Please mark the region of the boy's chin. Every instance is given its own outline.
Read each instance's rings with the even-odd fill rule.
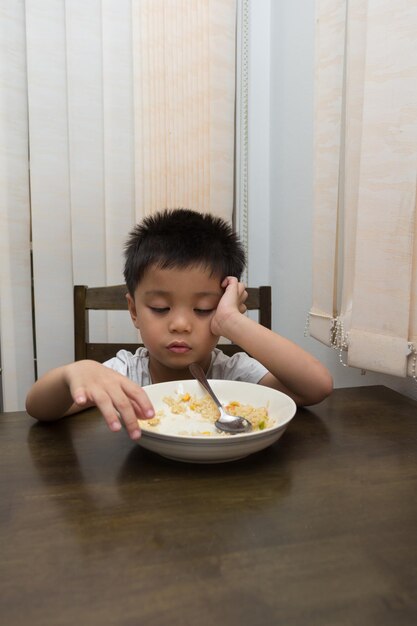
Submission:
[[[197,362],[202,366],[209,365],[211,361],[211,356],[204,355],[200,355],[192,354],[188,353],[177,358],[170,359],[165,362],[165,366],[177,372],[188,372],[188,368],[192,363]]]

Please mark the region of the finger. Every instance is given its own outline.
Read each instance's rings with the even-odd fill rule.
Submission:
[[[136,385],[133,386],[129,385],[124,385],[123,388],[126,394],[131,401],[135,409],[136,414],[139,419],[149,419],[154,417],[155,411],[153,406],[149,398],[144,390]]]
[[[131,400],[127,396],[123,395],[120,397],[112,398],[113,403],[115,407],[119,413],[124,423],[130,437],[135,440],[140,438],[141,433],[136,412]]]
[[[109,396],[105,394],[96,393],[93,399],[95,404],[101,413],[107,424],[109,428],[112,432],[116,432],[121,429],[121,425],[118,414]]]
[[[82,406],[86,404],[87,403],[88,397],[85,389],[81,386],[80,387],[76,387],[74,390],[70,389],[71,396],[73,400],[78,406]]]
[[[245,302],[246,301],[248,297],[248,293],[245,287],[243,285],[242,288],[239,292],[240,301],[243,302]]]
[[[237,278],[233,276],[228,276],[222,281],[221,285],[225,290],[229,285],[233,284],[237,284],[238,282]]]
[[[246,313],[247,309],[247,308],[243,303],[239,305],[239,312],[242,313]]]
[[[134,408],[137,419],[143,420],[144,419],[151,419],[155,416],[155,412],[152,408],[152,411],[147,410],[149,411],[144,412],[140,405],[137,403],[135,399],[131,399],[132,405]]]
[[[120,430],[120,422],[119,417],[122,419],[129,434],[132,439],[139,439],[141,434],[137,419],[132,405],[129,399],[121,392],[119,387],[116,388],[110,387],[105,393],[101,388],[92,392],[93,400],[96,405],[102,413],[104,418],[112,431]]]

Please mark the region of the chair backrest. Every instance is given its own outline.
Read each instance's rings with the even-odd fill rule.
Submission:
[[[89,310],[127,310],[127,302],[126,297],[127,287],[123,284],[114,286],[98,287],[88,287],[84,285],[74,285],[74,324],[75,360],[90,359],[102,362],[116,355],[118,350],[123,349],[133,352],[142,344],[138,343],[93,343],[89,341],[89,321],[88,316]],[[248,310],[258,311],[258,322],[267,328],[271,328],[271,286],[262,286],[257,288],[247,288],[248,296],[246,304]],[[223,350],[226,354],[231,355],[242,350],[239,346],[229,343],[219,343],[217,347]]]

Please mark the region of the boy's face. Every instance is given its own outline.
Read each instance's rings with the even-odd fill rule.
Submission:
[[[134,298],[128,295],[129,309],[134,325],[140,330],[143,342],[149,351],[150,359],[150,371],[153,383],[189,377],[188,366],[193,362],[198,362],[205,370],[210,365],[211,353],[218,340],[217,336],[213,335],[210,329],[211,321],[223,293],[220,277],[211,276],[209,271],[197,266],[181,269],[161,269],[153,267],[149,268],[135,290]]]

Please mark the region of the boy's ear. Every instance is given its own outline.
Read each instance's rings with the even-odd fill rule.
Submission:
[[[128,309],[132,319],[133,323],[136,328],[140,328],[139,327],[138,317],[134,300],[131,295],[127,292],[126,297],[128,305]]]

